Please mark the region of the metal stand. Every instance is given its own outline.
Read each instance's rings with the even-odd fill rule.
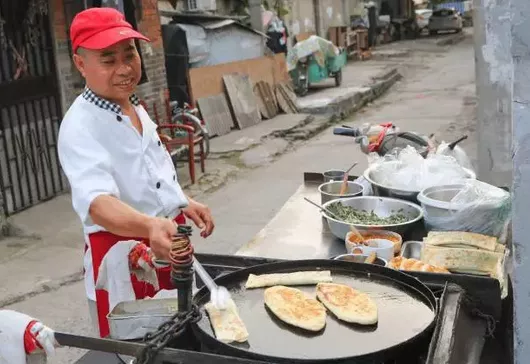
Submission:
[[[189,237],[191,234],[191,227],[182,225],[178,227],[178,234],[174,238],[170,253],[171,267],[171,276],[172,282],[178,293],[178,311],[181,313],[185,313],[191,311],[192,307],[192,295],[193,275],[194,271],[192,266],[193,262],[193,248],[191,245]]]

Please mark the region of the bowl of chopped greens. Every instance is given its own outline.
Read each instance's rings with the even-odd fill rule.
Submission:
[[[322,213],[328,224],[331,232],[339,239],[344,240],[352,224],[356,229],[369,230],[385,230],[395,232],[403,236],[411,230],[418,223],[423,219],[423,211],[419,205],[405,200],[375,196],[360,196],[351,198],[329,201],[322,206],[332,214],[323,211]]]

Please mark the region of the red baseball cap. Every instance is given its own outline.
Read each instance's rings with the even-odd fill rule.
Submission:
[[[87,49],[97,50],[104,49],[121,41],[129,39],[139,39],[149,41],[149,39],[133,29],[132,25],[127,22],[123,14],[114,8],[103,7],[103,8],[96,7],[87,9],[77,14],[72,21],[70,29],[70,37],[74,54],[80,46]]]

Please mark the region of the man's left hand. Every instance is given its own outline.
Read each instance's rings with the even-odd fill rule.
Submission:
[[[197,227],[202,230],[200,235],[204,238],[208,237],[212,233],[214,229],[214,225],[213,218],[211,214],[210,210],[207,206],[197,202],[189,198],[189,204],[186,208],[182,209],[183,212],[186,217],[192,220]]]

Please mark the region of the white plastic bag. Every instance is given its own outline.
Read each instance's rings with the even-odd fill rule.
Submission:
[[[475,178],[473,172],[466,169],[459,165],[454,157],[442,155],[430,155],[426,158],[422,157],[415,148],[408,146],[405,148],[389,153],[382,157],[374,153],[369,155],[369,163],[375,166],[371,174],[372,180],[377,183],[390,188],[408,191],[420,191],[428,187],[460,182],[470,178]]]
[[[461,147],[457,145],[452,149],[449,148],[449,144],[443,141],[438,147],[436,151],[437,156],[438,155],[452,156],[461,166],[470,170],[474,170],[471,162],[467,154]]]
[[[501,243],[505,243],[509,223],[511,219],[511,194],[499,188],[477,180],[467,180],[464,184],[440,186],[440,190],[445,188],[449,191],[457,192],[453,197],[444,201],[440,198],[432,198],[428,190],[422,191],[418,198],[424,210],[424,218],[428,229],[434,229],[440,231],[458,231],[473,232],[497,237]],[[445,195],[450,196],[450,192]]]

